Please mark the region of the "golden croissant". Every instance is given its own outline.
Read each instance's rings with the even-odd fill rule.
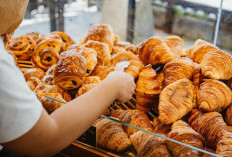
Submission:
[[[55,72],[56,64],[52,66],[48,69],[46,74],[41,81],[43,83],[41,84],[53,85],[54,74]]]
[[[140,72],[144,66],[142,62],[143,61],[137,60],[132,60],[134,59],[130,60],[130,63],[127,68],[125,68],[124,72],[128,73],[129,74],[134,77],[135,80],[139,75]]]
[[[113,151],[120,152],[126,149],[131,146],[131,142],[126,133],[124,132],[123,125],[117,122],[104,118],[97,120],[94,125],[96,127],[97,131],[97,144],[102,147],[106,148]]]
[[[217,154],[223,157],[231,157],[232,155],[232,133],[227,131],[225,132],[224,132],[222,137],[218,143],[217,144],[216,154]]]
[[[115,43],[115,46],[123,48],[127,51],[132,52],[132,53],[137,55],[137,49],[135,45],[128,42],[123,41],[119,41]]]
[[[190,80],[192,77],[194,72],[194,68],[193,61],[190,59],[186,57],[180,57],[182,58],[177,58],[172,60],[165,65],[163,70],[165,81],[165,85],[168,85],[180,79],[186,78]]]
[[[150,109],[154,104],[154,102],[160,93],[161,92],[160,85],[159,81],[157,81],[157,75],[155,70],[149,65],[143,68],[140,73],[139,76],[138,80],[136,84],[136,107],[140,110],[146,112],[148,112]]]
[[[121,61],[137,60],[139,60],[139,58],[137,56],[130,52],[120,52],[112,56],[111,63],[112,66],[116,66],[117,63]]]
[[[115,68],[106,66],[102,66],[98,65],[100,66],[96,66],[94,70],[91,74],[91,76],[99,76],[101,80],[103,80],[107,77],[110,72],[114,71],[114,69]]]
[[[232,100],[232,92],[230,88],[227,85],[220,81],[216,80],[208,79],[204,79],[205,82],[201,84],[199,89],[197,99],[199,107],[200,110],[208,112],[217,110],[219,111],[226,108],[227,107],[231,104]]]
[[[165,64],[171,60],[175,58],[179,57],[181,56],[171,51],[164,40],[154,36],[145,40],[141,43],[137,45],[139,57],[143,62],[145,64],[157,65],[158,64]]]
[[[100,83],[101,81],[99,76],[89,76],[85,78],[84,83],[88,84],[95,83]]]
[[[112,53],[110,54],[114,55],[121,52],[126,52],[126,50],[122,47],[117,46],[113,46],[112,51]]]
[[[184,43],[182,39],[178,36],[172,35],[173,36],[169,36],[165,38],[165,41],[168,47],[170,48],[171,52],[173,52],[181,56],[186,56],[186,54],[184,50]]]
[[[142,131],[139,131],[134,134],[130,136],[130,138],[135,149],[136,149],[138,156],[139,157],[170,157],[172,156],[167,148],[167,147],[165,143],[164,139],[161,138],[153,135],[151,134],[146,133]]]
[[[207,77],[214,79],[230,80],[228,79],[232,78],[232,56],[226,52],[221,50],[214,50],[216,51],[211,51],[209,52],[202,58],[201,65],[202,74]]]
[[[186,79],[181,79],[165,87],[162,91],[160,95],[159,106],[158,105],[159,114],[159,118],[161,122],[165,124],[169,124],[172,123],[186,115],[193,109],[194,87],[192,82],[190,80]]]
[[[189,126],[187,123],[182,120],[179,120],[173,123],[171,132],[168,133],[168,137],[173,139],[187,144],[198,148],[203,149],[205,141],[203,137]],[[202,153],[198,151],[191,148],[186,147],[182,145],[169,141],[167,143],[168,147],[171,151],[173,155],[173,156],[177,157],[181,156],[196,157],[201,157]]]
[[[227,110],[226,113],[225,119],[228,125],[232,126],[232,105],[230,105]]]
[[[132,125],[149,131],[152,131],[153,129],[149,119],[145,113],[141,111],[137,110],[123,110],[117,109],[119,110],[112,111],[111,116],[117,118],[121,121]],[[138,130],[131,127],[125,126],[125,130],[128,135],[129,136],[133,134],[138,131]]]
[[[153,132],[161,134],[166,135],[171,131],[171,124],[163,124],[156,116],[153,120],[153,123],[152,123],[154,130],[153,128]]]
[[[31,68],[27,69],[24,73],[24,76],[26,80],[27,80],[32,77],[35,77],[39,79],[40,81],[45,75],[45,73],[42,69],[38,68]]]

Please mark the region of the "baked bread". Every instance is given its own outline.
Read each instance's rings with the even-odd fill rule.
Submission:
[[[126,51],[131,52],[136,55],[137,55],[137,49],[135,45],[130,43],[130,42],[123,41],[119,41],[115,43],[115,46],[120,47],[125,49]]]
[[[122,47],[117,46],[113,46],[111,55],[114,55],[121,52],[126,52],[126,50]]]
[[[140,72],[144,66],[142,62],[143,61],[137,60],[132,60],[134,59],[130,60],[130,63],[127,68],[125,68],[124,72],[128,73],[129,74],[134,77],[135,80],[139,75]]]
[[[177,53],[176,54],[181,56],[185,56],[187,55],[184,50],[184,43],[182,39],[178,36],[172,35],[173,36],[169,36],[165,38],[165,41],[168,47],[170,48],[171,52]]]
[[[38,68],[31,68],[27,69],[24,73],[24,76],[26,80],[27,80],[32,77],[35,77],[39,79],[40,81],[45,75],[45,73],[42,69]]]

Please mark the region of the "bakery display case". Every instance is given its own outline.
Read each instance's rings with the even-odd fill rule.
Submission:
[[[215,1],[167,0],[86,0],[44,1],[31,1],[24,21],[12,37],[8,37],[6,48],[15,58],[16,64],[24,74],[25,78],[30,89],[36,93],[43,106],[49,114],[66,103],[90,90],[107,77],[110,72],[114,71],[119,64],[125,64],[123,71],[129,74],[135,79],[136,89],[132,99],[119,105],[116,100],[84,134],[65,149],[54,156],[127,156],[131,157],[170,156],[200,156],[204,157],[213,156],[232,156],[232,65],[231,48],[232,34],[230,1],[222,0]]]

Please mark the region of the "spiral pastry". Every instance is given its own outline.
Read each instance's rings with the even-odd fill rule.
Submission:
[[[31,38],[38,44],[43,37],[43,35],[42,35],[38,32],[29,32],[31,33],[26,33],[26,36]]]
[[[12,53],[15,54],[16,57],[20,60],[30,60],[31,57],[35,48],[36,44],[36,43],[32,38],[25,36],[19,36],[21,37],[14,38],[10,38],[6,44],[6,49]]]
[[[43,38],[39,44],[36,47],[32,57],[33,64],[37,67],[41,68],[46,71],[47,70],[53,65],[57,63],[59,60],[60,56],[59,54],[62,47],[62,41],[60,37],[56,35],[54,35],[47,37]]]
[[[55,32],[50,33],[52,34],[59,35],[61,38],[63,42],[62,50],[60,51],[65,51],[69,50],[70,47],[73,43],[73,41],[70,36],[69,37],[66,33],[62,32],[55,31]]]

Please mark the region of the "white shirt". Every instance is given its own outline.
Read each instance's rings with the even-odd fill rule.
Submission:
[[[31,91],[27,85],[23,75],[19,68],[15,66],[13,57],[6,51],[4,47],[3,42],[0,37],[0,143],[8,142],[14,140],[28,132],[36,123],[39,119],[42,111],[42,106],[35,94]]]

